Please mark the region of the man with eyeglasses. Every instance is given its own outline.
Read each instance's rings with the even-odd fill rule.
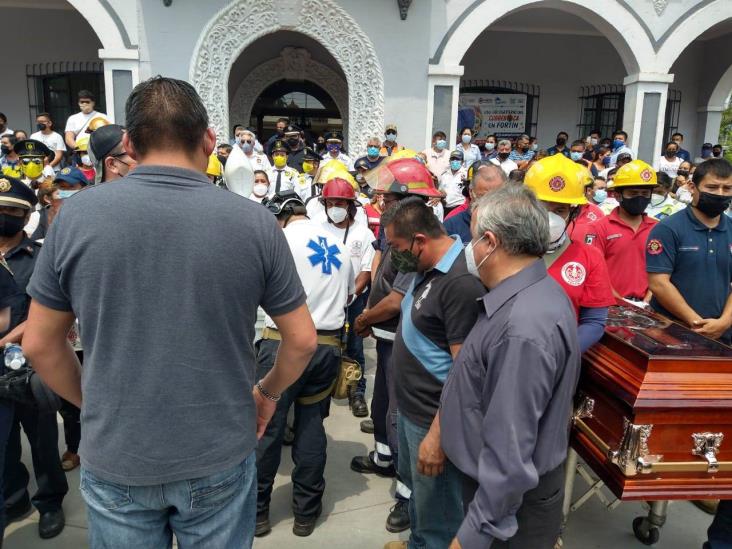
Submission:
[[[65,131],[65,141],[70,150],[75,149],[77,137],[85,132],[91,120],[96,117],[101,117],[107,120],[107,114],[100,113],[95,110],[95,97],[93,93],[87,90],[81,90],[78,94],[78,103],[80,112],[70,116],[67,120]]]
[[[269,171],[272,166],[266,154],[256,151],[256,145],[257,141],[256,136],[253,132],[243,127],[239,126],[236,130],[236,138],[235,145],[239,145],[251,164],[252,170],[256,170]]]
[[[126,176],[138,163],[128,155],[122,144],[124,130],[120,125],[112,124],[96,129],[90,136],[88,151],[92,159],[95,171],[95,184],[113,181]]]

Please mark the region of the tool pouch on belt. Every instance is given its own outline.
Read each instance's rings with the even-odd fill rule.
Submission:
[[[348,388],[352,385],[356,385],[362,376],[359,362],[344,355],[341,358],[341,362],[338,373],[332,393],[332,398],[337,399],[344,399],[348,397]]]

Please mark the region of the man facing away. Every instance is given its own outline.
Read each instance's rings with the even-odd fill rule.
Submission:
[[[193,87],[186,82],[158,76],[136,86],[127,101],[124,149],[138,164],[134,172],[110,185],[92,187],[68,200],[52,225],[29,288],[32,301],[23,348],[41,377],[53,391],[82,409],[81,489],[87,505],[90,547],[170,547],[174,533],[180,546],[230,548],[251,547],[255,524],[256,494],[255,448],[273,414],[280,394],[299,377],[317,346],[316,333],[287,243],[273,216],[259,205],[210,184],[204,172],[216,142],[204,106]],[[258,305],[271,316],[283,337],[272,370],[259,381],[255,378],[254,327]],[[83,372],[65,336],[77,314],[86,351]]]

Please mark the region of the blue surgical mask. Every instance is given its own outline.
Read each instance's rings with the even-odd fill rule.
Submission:
[[[387,141],[395,141],[396,139],[396,134],[394,133],[386,133],[385,136]]]
[[[375,146],[368,146],[367,149],[367,156],[371,157],[372,158],[377,157],[379,154],[379,148]]]
[[[617,139],[616,138],[613,142],[613,149],[618,149],[626,144],[625,143],[625,142],[621,140]]]
[[[607,194],[606,190],[602,189],[599,189],[594,191],[593,198],[594,201],[599,204],[603,203],[607,198]]]
[[[342,147],[338,144],[327,144],[327,150],[331,153],[339,153]]]
[[[470,143],[472,139],[471,135],[465,134],[461,136],[461,139],[463,144],[468,144]]]
[[[436,145],[437,149],[442,150],[446,149],[447,147],[447,141],[443,139],[441,139],[436,141]]]
[[[59,190],[58,193],[59,199],[63,200],[69,198],[78,192],[78,190]]]
[[[575,161],[576,162],[583,158],[583,153],[581,152],[571,151],[570,154],[571,160]]]
[[[450,162],[450,166],[453,171],[455,171],[459,170],[462,164],[463,163],[459,160],[451,160]]]
[[[608,165],[609,167],[611,159],[609,155],[602,158],[602,164],[607,167]]]
[[[535,143],[531,145],[531,150],[533,151],[537,151],[538,149],[538,143]]]
[[[489,152],[493,151],[495,148],[495,143],[491,142],[487,142],[485,145],[485,149]]]

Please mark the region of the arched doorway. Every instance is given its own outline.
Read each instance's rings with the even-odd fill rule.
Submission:
[[[264,141],[275,132],[275,125],[280,116],[289,119],[291,123],[298,125],[305,133],[307,142],[312,142],[316,136],[323,135],[328,131],[337,130],[343,132],[343,121],[338,107],[332,98],[318,85],[308,81],[295,81],[283,79],[266,88],[256,100],[251,110],[249,125],[257,129],[257,133]]]
[[[219,140],[226,141],[230,130],[229,101],[243,79],[233,79],[233,67],[242,56],[249,57],[248,48],[272,34],[281,32],[302,35],[319,44],[334,61],[346,82],[349,93],[346,140],[350,143],[351,152],[357,154],[363,152],[368,136],[382,134],[384,121],[384,90],[382,69],[370,40],[350,15],[332,0],[294,0],[283,4],[274,0],[264,0],[256,2],[233,2],[214,16],[205,27],[193,54],[189,72],[190,80],[196,87],[208,110],[211,122],[216,129]],[[269,48],[268,56],[259,59],[258,65],[272,58],[273,49]],[[280,51],[283,45],[293,45],[282,41],[276,51]]]

